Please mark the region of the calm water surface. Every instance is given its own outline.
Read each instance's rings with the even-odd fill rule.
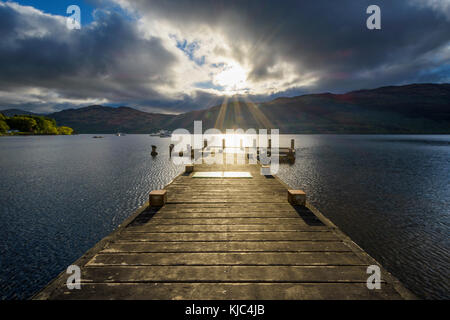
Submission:
[[[1,137],[0,143],[0,299],[26,299],[45,285],[98,241],[117,227],[124,219],[145,202],[149,191],[167,184],[183,169],[167,160],[170,140],[146,135],[129,135],[121,137],[106,134],[104,139],[92,139],[92,135],[33,137]],[[279,176],[292,187],[304,189],[310,201],[355,241],[420,297],[450,299],[449,271],[450,261],[450,136],[358,135],[296,135],[297,158],[294,165],[281,165]],[[149,155],[151,143],[157,145],[159,154],[155,159]],[[291,136],[282,136],[282,145],[288,145]]]

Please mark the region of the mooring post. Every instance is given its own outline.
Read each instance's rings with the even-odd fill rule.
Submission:
[[[154,156],[155,156],[159,153],[156,152],[156,148],[158,148],[154,145],[150,146],[152,147],[151,155]]]
[[[190,157],[192,160],[193,156],[193,151],[190,144],[187,144],[186,149],[187,147],[187,153]]]
[[[204,139],[204,149],[208,148],[207,147],[207,139]]]
[[[226,145],[225,143],[225,139],[222,139],[222,149],[225,149]]]
[[[152,207],[160,207],[164,206],[167,201],[167,191],[165,190],[154,190],[150,192],[149,197],[149,205]]]
[[[294,146],[295,140],[293,139],[291,139],[291,146],[288,153],[288,159],[290,163],[291,161],[291,163],[295,161],[295,155],[294,157],[295,148],[295,144]]]
[[[171,155],[174,147],[174,144],[170,144],[169,147],[169,156],[171,159]]]
[[[302,190],[288,190],[288,202],[293,205],[303,205],[304,207],[306,200],[306,195],[304,191]]]
[[[263,175],[267,176],[271,175],[271,172],[270,165],[266,164],[267,165],[262,164],[264,165],[261,165],[260,171],[261,175]]]

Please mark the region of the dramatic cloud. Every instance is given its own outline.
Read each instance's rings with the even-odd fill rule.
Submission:
[[[124,104],[149,111],[180,112],[219,104],[225,95],[246,95],[252,100],[262,100],[277,96],[326,91],[337,92],[388,85],[416,82],[448,82],[450,73],[450,6],[447,1],[376,1],[381,9],[381,30],[367,30],[366,25],[366,8],[374,1],[272,1],[162,1],[126,0],[103,1],[97,0],[98,10],[92,23],[79,30],[69,30],[63,17],[46,14],[36,9],[13,3],[0,3],[0,29],[2,36],[0,47],[0,108],[21,106],[43,111],[93,103]]]
[[[157,99],[164,97],[157,91],[160,86],[170,86],[173,78],[170,68],[177,59],[161,45],[160,39],[151,37],[147,39],[141,38],[134,24],[115,13],[104,12],[94,23],[79,30],[69,30],[66,26],[66,20],[61,17],[51,16],[29,7],[23,7],[13,4],[0,4],[0,15],[2,35],[2,42],[0,48],[0,82],[1,96],[12,102],[28,102],[79,103],[94,101],[102,102],[111,101],[124,101],[151,96]]]

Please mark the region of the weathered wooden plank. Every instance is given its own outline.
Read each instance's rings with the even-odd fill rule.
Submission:
[[[166,211],[162,212],[158,212],[152,219],[166,218],[164,219],[175,218],[195,218],[199,219],[212,218],[298,218],[298,214],[293,212],[236,212],[187,212]]]
[[[366,283],[367,279],[366,266],[103,266],[101,267],[86,267],[82,269],[81,278],[81,282],[359,282]]]
[[[91,283],[82,283],[82,290],[69,290],[63,287],[52,295],[51,299],[90,299],[153,300],[186,300],[229,300],[238,298],[244,300],[309,300],[313,299],[334,300],[352,300],[357,299],[372,300],[399,299],[403,298],[388,284],[382,284],[382,290],[368,290],[365,283]]]
[[[202,183],[201,185],[197,183],[183,184],[172,185],[172,186],[167,188],[167,190],[170,190],[182,192],[190,192],[194,189],[203,192],[222,192],[222,191],[231,193],[233,190],[228,189],[231,187],[236,188],[236,190],[247,191],[251,193],[256,193],[256,190],[266,191],[270,193],[281,193],[285,190],[278,184],[266,184],[262,181],[255,181],[255,183],[232,183],[222,184]],[[264,183],[264,186],[260,185]]]
[[[229,204],[228,206],[218,207],[209,207],[205,206],[197,207],[192,207],[166,208],[164,207],[157,211],[159,212],[170,213],[181,213],[179,214],[188,213],[219,213],[240,214],[245,213],[252,214],[261,213],[265,214],[270,213],[278,216],[278,213],[296,213],[295,209],[291,208],[278,208],[272,207],[269,203],[268,207],[248,207],[244,205],[237,205]],[[177,204],[165,204],[168,206]],[[194,203],[193,206],[198,205]]]
[[[263,225],[282,224],[297,225],[304,226],[305,222],[301,219],[297,218],[252,218],[205,218],[201,219],[193,218],[182,218],[184,219],[174,218],[168,219],[164,217],[159,217],[161,218],[151,220],[152,223],[160,225],[245,225]]]
[[[117,240],[118,241],[126,241],[130,242],[135,241],[160,241],[164,242],[175,241],[181,242],[182,241],[292,241],[317,240],[328,241],[332,240],[337,241],[341,240],[332,232],[300,232],[297,231],[293,232],[244,232],[236,233],[226,232],[216,233],[212,232],[194,233],[157,233],[135,232],[123,232]]]
[[[350,248],[346,246],[343,242],[335,241],[276,241],[266,242],[262,241],[258,242],[214,242],[207,241],[203,242],[115,242],[111,243],[101,252],[105,253],[150,252],[230,252],[265,251],[288,252],[333,251],[350,251]]]
[[[233,199],[229,198],[218,198],[220,197],[214,198],[207,197],[203,198],[193,198],[191,197],[181,198],[173,196],[168,196],[168,203],[187,203],[185,202],[200,203],[211,202],[218,203],[222,202],[223,203],[240,203],[240,202],[244,203],[250,200],[250,199],[237,198]],[[261,203],[282,203],[286,200],[280,197],[279,199],[273,199],[261,197],[262,198],[256,199],[252,199],[253,201],[257,201]]]
[[[257,203],[235,204],[211,203],[198,204],[200,203],[167,204],[160,210],[166,210],[170,211],[171,209],[180,210],[186,210],[190,209],[194,210],[227,209],[231,211],[235,211],[236,209],[239,211],[246,209],[252,210],[271,211],[273,209],[277,209],[281,211],[290,211],[294,210],[292,206],[286,202],[281,204],[261,204]]]
[[[245,253],[157,253],[97,254],[86,266],[98,266],[113,265],[124,266],[179,265],[295,265],[299,266],[322,265],[364,265],[363,261],[356,256],[353,252],[318,252],[298,253],[282,252],[278,253],[268,252],[249,252]]]
[[[205,231],[205,229],[210,232],[245,232],[258,231],[262,232],[269,231],[267,232],[278,231],[296,231],[326,228],[322,226],[306,226],[302,227],[299,225],[292,226],[294,225],[208,225],[207,228],[203,225],[167,225],[147,224],[136,226],[133,225],[126,228],[129,230],[134,230],[138,229],[142,231],[151,232],[198,232]]]

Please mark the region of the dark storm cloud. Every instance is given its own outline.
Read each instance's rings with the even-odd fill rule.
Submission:
[[[216,46],[214,52],[223,52],[227,46],[227,54],[238,62],[249,66],[248,79],[257,84],[276,79],[290,83],[267,96],[258,93],[250,96],[252,100],[262,100],[277,96],[326,91],[337,92],[395,84],[418,82],[448,82],[450,65],[450,20],[448,8],[435,1],[375,1],[357,0],[323,1],[265,1],[261,0],[193,1],[184,0],[170,1],[116,0],[128,9],[132,8],[137,17],[161,20],[194,35],[203,26],[224,37],[226,44]],[[149,110],[166,110],[170,112],[196,109],[219,104],[222,95],[193,89],[189,92],[178,92],[174,97],[159,88],[176,88],[176,71],[180,62],[175,54],[163,44],[165,35],[143,38],[139,31],[136,20],[117,13],[101,11],[94,23],[75,31],[67,30],[64,18],[33,13],[20,6],[0,5],[0,32],[2,36],[0,46],[0,107],[8,107],[14,103],[27,106],[32,105],[33,93],[26,93],[30,101],[20,101],[20,95],[29,88],[38,88],[35,105],[42,109],[50,104],[56,109],[64,108],[72,102],[58,100],[75,100],[104,99],[111,103],[121,103]],[[366,7],[374,3],[381,7],[381,30],[367,30],[366,25]],[[285,69],[276,68],[286,63],[296,78],[288,81]],[[305,78],[315,78],[311,85],[295,84]],[[105,9],[112,1],[92,1]]]
[[[96,24],[79,30],[68,30],[63,23],[52,18],[38,17],[30,15],[24,19],[9,7],[0,7],[1,32],[7,34],[0,48],[0,64],[2,85],[23,83],[25,77],[31,82],[38,81],[42,84],[48,84],[48,88],[53,88],[60,81],[77,82],[81,80],[97,79],[103,77],[108,79],[102,83],[88,83],[82,86],[89,96],[89,91],[106,90],[116,84],[135,85],[145,81],[163,82],[167,67],[173,61],[173,57],[161,45],[159,39],[144,40],[138,37],[138,33],[135,27],[131,23],[114,13],[102,15]],[[29,37],[22,36],[30,32],[39,32],[43,33]],[[77,96],[83,93],[76,93],[77,89],[73,94]],[[28,24],[24,28],[23,20]],[[139,90],[138,86],[132,90]],[[63,82],[60,88],[64,88]],[[39,21],[28,21],[34,19]]]
[[[199,24],[206,24],[226,34],[233,45],[235,58],[241,61],[246,59],[252,61],[252,69],[249,76],[255,81],[264,80],[269,77],[283,77],[282,73],[270,73],[270,69],[278,63],[285,61],[293,63],[299,75],[310,72],[320,76],[314,90],[325,90],[336,91],[356,89],[360,86],[368,87],[422,80],[422,76],[428,81],[448,81],[448,74],[432,73],[423,72],[428,68],[433,69],[443,63],[431,58],[428,63],[421,58],[426,54],[431,54],[450,45],[450,20],[448,16],[448,8],[443,5],[442,9],[433,0],[428,7],[426,1],[417,2],[411,1],[352,1],[348,0],[332,1],[317,0],[313,1],[187,1],[128,1],[142,13],[149,12],[158,14],[178,23],[194,27]],[[382,30],[367,30],[366,25],[366,8],[373,3],[381,7]],[[250,46],[250,51],[245,57],[241,50],[244,45]],[[448,55],[444,63],[450,63]]]
[[[148,97],[163,98],[158,92],[152,89],[152,85],[170,85],[170,67],[175,61],[173,55],[165,49],[158,38],[143,39],[134,24],[115,13],[102,13],[96,22],[79,30],[69,30],[65,25],[65,20],[40,14],[33,14],[7,6],[0,6],[0,30],[2,37],[0,48],[0,89],[12,91],[16,88],[37,87],[56,91],[58,96],[69,99],[105,98],[112,101],[134,99],[138,97]]]

